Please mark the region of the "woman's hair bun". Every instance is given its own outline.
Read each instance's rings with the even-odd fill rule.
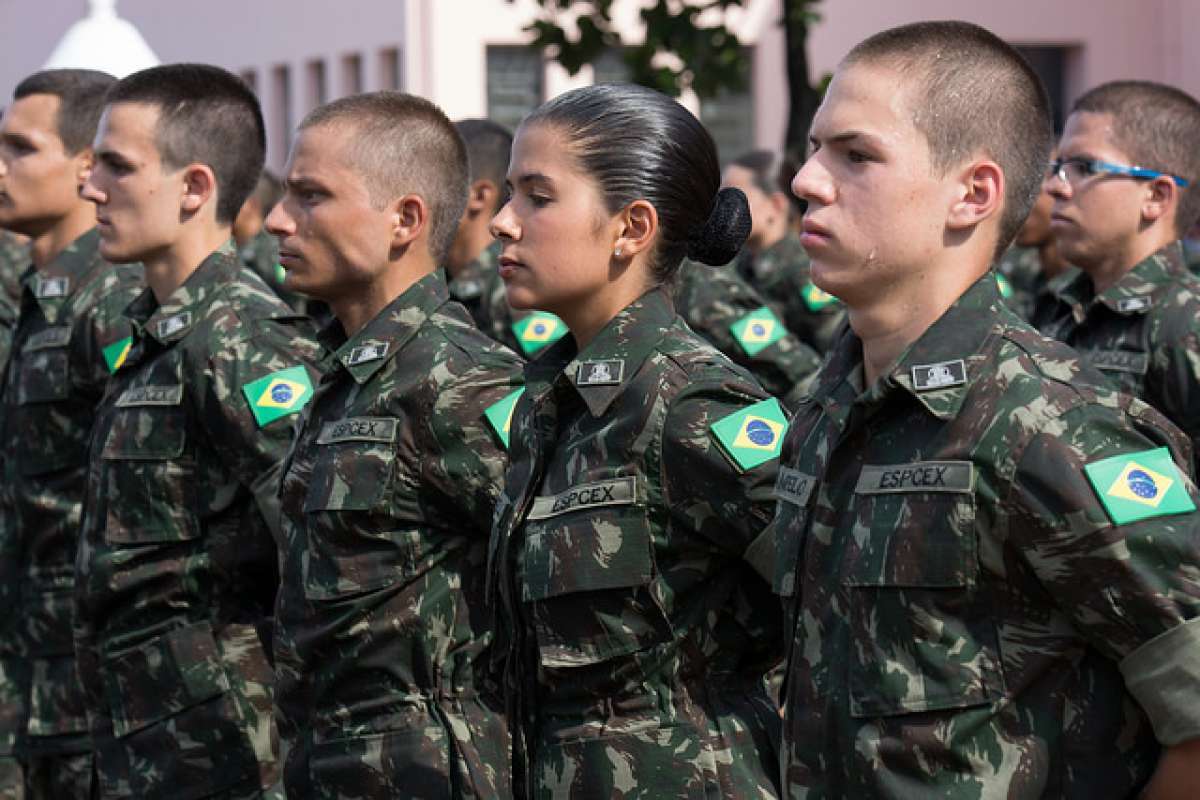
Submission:
[[[727,186],[717,193],[712,210],[703,226],[693,231],[688,238],[687,249],[687,258],[713,266],[724,265],[734,258],[740,250],[751,230],[751,217],[747,199],[741,190]]]

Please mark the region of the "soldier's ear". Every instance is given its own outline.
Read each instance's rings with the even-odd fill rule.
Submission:
[[[74,158],[76,163],[77,186],[81,189],[87,182],[90,177],[95,161],[94,150],[89,146],[80,151]]]
[[[952,194],[946,220],[947,228],[956,231],[964,231],[974,227],[990,217],[999,217],[1003,207],[1006,179],[1000,166],[990,159],[979,159],[963,167],[955,176],[950,187]]]
[[[480,215],[492,215],[498,207],[499,189],[493,181],[486,179],[480,179],[472,183],[469,188],[465,215],[473,217]]]
[[[429,221],[429,209],[423,197],[416,194],[407,194],[394,201],[391,210],[392,236],[392,248],[397,249],[407,247],[427,232]]]
[[[206,204],[211,204],[215,212],[217,193],[217,183],[212,168],[205,164],[193,163],[184,168],[182,172],[182,195],[180,201],[181,210],[189,215],[194,214],[204,208]]]
[[[618,234],[613,246],[614,253],[620,253],[621,258],[630,259],[642,252],[648,252],[653,244],[659,228],[659,223],[656,209],[648,201],[639,199],[634,201],[621,212]]]
[[[1178,202],[1179,192],[1178,188],[1170,178],[1160,177],[1149,181],[1145,185],[1145,195],[1142,203],[1141,212],[1142,219],[1146,222],[1153,223],[1167,217],[1174,224],[1173,220],[1174,212]]]

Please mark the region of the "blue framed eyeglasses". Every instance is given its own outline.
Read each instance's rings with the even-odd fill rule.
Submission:
[[[1096,159],[1074,158],[1056,159],[1049,163],[1049,175],[1056,176],[1061,180],[1073,186],[1083,178],[1102,173],[1142,179],[1168,178],[1180,188],[1188,188],[1189,181],[1180,177],[1140,167],[1120,165]]]

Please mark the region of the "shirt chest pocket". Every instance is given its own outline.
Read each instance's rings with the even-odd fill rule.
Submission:
[[[525,525],[522,558],[522,597],[535,629],[542,667],[561,668],[588,666],[643,650],[671,638],[671,625],[652,589],[654,575],[651,524],[644,506],[635,505],[636,486],[634,477],[579,485],[559,495],[537,498]]]
[[[382,418],[356,418],[327,423],[318,437],[310,482],[303,509],[307,517],[306,557],[302,568],[305,595],[310,599],[327,600],[379,589],[412,572],[418,560],[421,531],[397,526],[397,520],[390,514],[389,500],[398,467],[393,443],[397,433],[397,420]]]
[[[82,464],[86,461],[87,427],[78,417],[80,412],[64,401],[71,400],[71,387],[68,343],[70,328],[51,328],[33,336],[24,346],[19,360],[16,391],[19,408],[13,411],[21,433],[17,445],[18,467],[23,475],[39,475]]]
[[[989,595],[980,585],[974,494],[966,492],[893,492],[859,495],[856,499],[856,518],[851,535],[858,550],[847,570],[850,637],[849,683],[851,714],[860,717],[884,716],[983,705],[1003,697],[1004,688],[995,618]],[[957,461],[969,472],[971,464]]]
[[[187,453],[187,419],[183,404],[183,386],[177,385],[141,386],[128,389],[118,398],[112,423],[107,433],[102,453],[106,501],[105,539],[110,543],[139,544],[185,541],[200,536],[200,526],[197,517],[194,461]]]

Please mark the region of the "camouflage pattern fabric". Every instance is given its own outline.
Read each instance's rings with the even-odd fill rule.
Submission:
[[[277,580],[278,482],[296,411],[310,395],[320,351],[307,322],[286,307],[261,280],[241,267],[231,243],[213,254],[160,306],[149,288],[126,309],[133,328],[132,347],[97,411],[92,439],[81,540],[76,566],[75,644],[93,737],[101,798],[255,797],[278,781],[277,738],[272,720],[272,675],[268,645]]]
[[[1014,245],[1008,249],[995,268],[1001,283],[1001,293],[1006,302],[1024,319],[1029,320],[1032,316],[1037,297],[1046,282],[1043,276],[1040,253],[1036,247],[1021,247]]]
[[[88,728],[81,687],[76,675],[72,635],[73,576],[91,426],[110,374],[105,351],[129,338],[130,328],[122,310],[140,291],[142,268],[138,265],[110,266],[98,256],[98,233],[94,229],[80,237],[45,266],[27,273],[11,354],[0,387],[0,595],[7,612],[0,626],[0,660],[4,661],[6,705],[0,739],[5,753],[15,743],[26,766],[49,757],[89,751]],[[86,797],[89,784],[85,779],[78,791]]]
[[[260,231],[237,251],[239,258],[244,265],[256,274],[293,310],[305,312],[307,297],[288,290],[283,285],[284,272],[279,263],[277,239],[264,229]]]
[[[674,289],[674,305],[689,327],[734,362],[751,372],[767,391],[789,408],[794,408],[807,389],[821,363],[820,356],[786,329],[769,308],[757,331],[753,325],[754,315],[766,307],[755,291],[731,269],[713,268],[685,260],[681,266]]]
[[[0,369],[2,369],[7,357],[20,305],[21,288],[20,277],[30,263],[29,247],[6,230],[0,229]]]
[[[784,238],[756,255],[745,249],[737,262],[737,271],[765,300],[774,313],[793,334],[820,354],[825,353],[844,322],[845,312],[841,302],[821,291],[811,282],[809,258],[795,233],[789,232]]]
[[[284,523],[282,581],[276,616],[277,709],[286,752],[285,784],[289,797],[353,798],[368,797],[509,797],[509,743],[502,702],[484,683],[492,634],[483,602],[488,533],[506,462],[502,439],[487,423],[486,410],[519,389],[522,361],[478,332],[461,306],[452,302],[440,274],[421,278],[348,341],[337,321],[321,335],[333,353],[288,460],[282,486]]]
[[[774,588],[785,602],[789,639],[783,748],[785,793],[793,798],[1122,798],[1134,796],[1156,765],[1159,746],[1200,735],[1194,678],[1200,665],[1198,527],[1188,439],[1148,405],[1102,386],[1104,380],[1069,348],[1038,335],[1002,302],[991,273],[980,278],[873,386],[863,387],[860,341],[848,329],[831,352],[810,401],[795,414],[785,439],[776,493]],[[1127,484],[1087,477],[1109,457],[1135,464],[1155,456],[1163,482],[1127,467],[1138,495],[1121,501]],[[1117,525],[1113,516],[1122,502],[1136,508],[1142,519]],[[1158,488],[1174,492],[1184,508],[1154,506]]]
[[[1154,406],[1192,438],[1194,449],[1200,442],[1200,279],[1190,273],[1183,260],[1181,244],[1175,242],[1136,265],[1115,284],[1097,296],[1090,278],[1082,272],[1057,291],[1058,302],[1042,310],[1033,322],[1042,332],[1073,347],[1118,388]]]
[[[776,797],[778,710],[767,694],[763,675],[779,661],[779,617],[768,587],[743,558],[770,518],[781,422],[759,441],[764,463],[744,470],[726,455],[709,428],[765,398],[754,378],[702,341],[676,316],[666,290],[652,290],[621,312],[578,354],[571,335],[559,341],[526,367],[527,388],[512,416],[509,469],[491,540],[488,589],[509,645],[502,673],[514,737],[514,796],[521,798],[767,798]]]

